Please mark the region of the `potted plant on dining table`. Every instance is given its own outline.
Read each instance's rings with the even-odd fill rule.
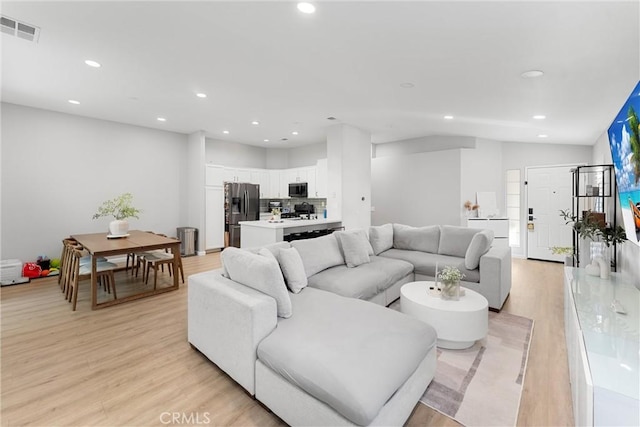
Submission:
[[[97,219],[103,217],[112,217],[115,219],[109,223],[109,237],[127,237],[129,228],[128,218],[139,218],[140,210],[132,206],[133,196],[131,193],[125,193],[110,200],[105,201],[98,209],[97,213],[93,214],[93,219]]]

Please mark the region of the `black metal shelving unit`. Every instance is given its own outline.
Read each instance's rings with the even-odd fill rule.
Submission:
[[[578,220],[582,220],[587,212],[598,215],[604,215],[603,220],[608,228],[617,226],[617,219],[616,186],[613,164],[580,166],[572,170],[573,174],[572,197],[572,213]],[[578,232],[573,230],[574,265],[580,268],[580,239]],[[617,252],[615,242],[612,249],[611,263],[614,272],[616,271],[617,263]]]

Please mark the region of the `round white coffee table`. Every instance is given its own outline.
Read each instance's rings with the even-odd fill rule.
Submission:
[[[449,349],[464,349],[472,346],[476,341],[485,337],[488,330],[488,302],[486,298],[478,293],[465,288],[465,296],[460,297],[459,301],[444,300],[437,296],[430,295],[429,287],[434,285],[433,282],[420,281],[404,284],[401,289],[401,312],[421,320],[431,325],[436,330],[438,338],[437,343],[438,347]]]

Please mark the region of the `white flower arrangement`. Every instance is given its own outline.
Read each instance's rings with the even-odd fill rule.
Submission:
[[[451,284],[457,282],[466,276],[457,268],[449,266],[445,266],[443,270],[439,272],[438,277],[441,282],[445,284]]]

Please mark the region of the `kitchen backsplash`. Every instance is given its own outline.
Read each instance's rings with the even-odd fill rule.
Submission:
[[[277,199],[272,199],[260,199],[260,213],[270,213],[270,210],[268,206],[270,201],[281,201],[284,212],[288,208],[290,212],[294,212],[294,204],[300,204],[306,202],[311,205],[314,205],[315,213],[320,217],[321,217],[326,206],[326,198],[299,198]]]

